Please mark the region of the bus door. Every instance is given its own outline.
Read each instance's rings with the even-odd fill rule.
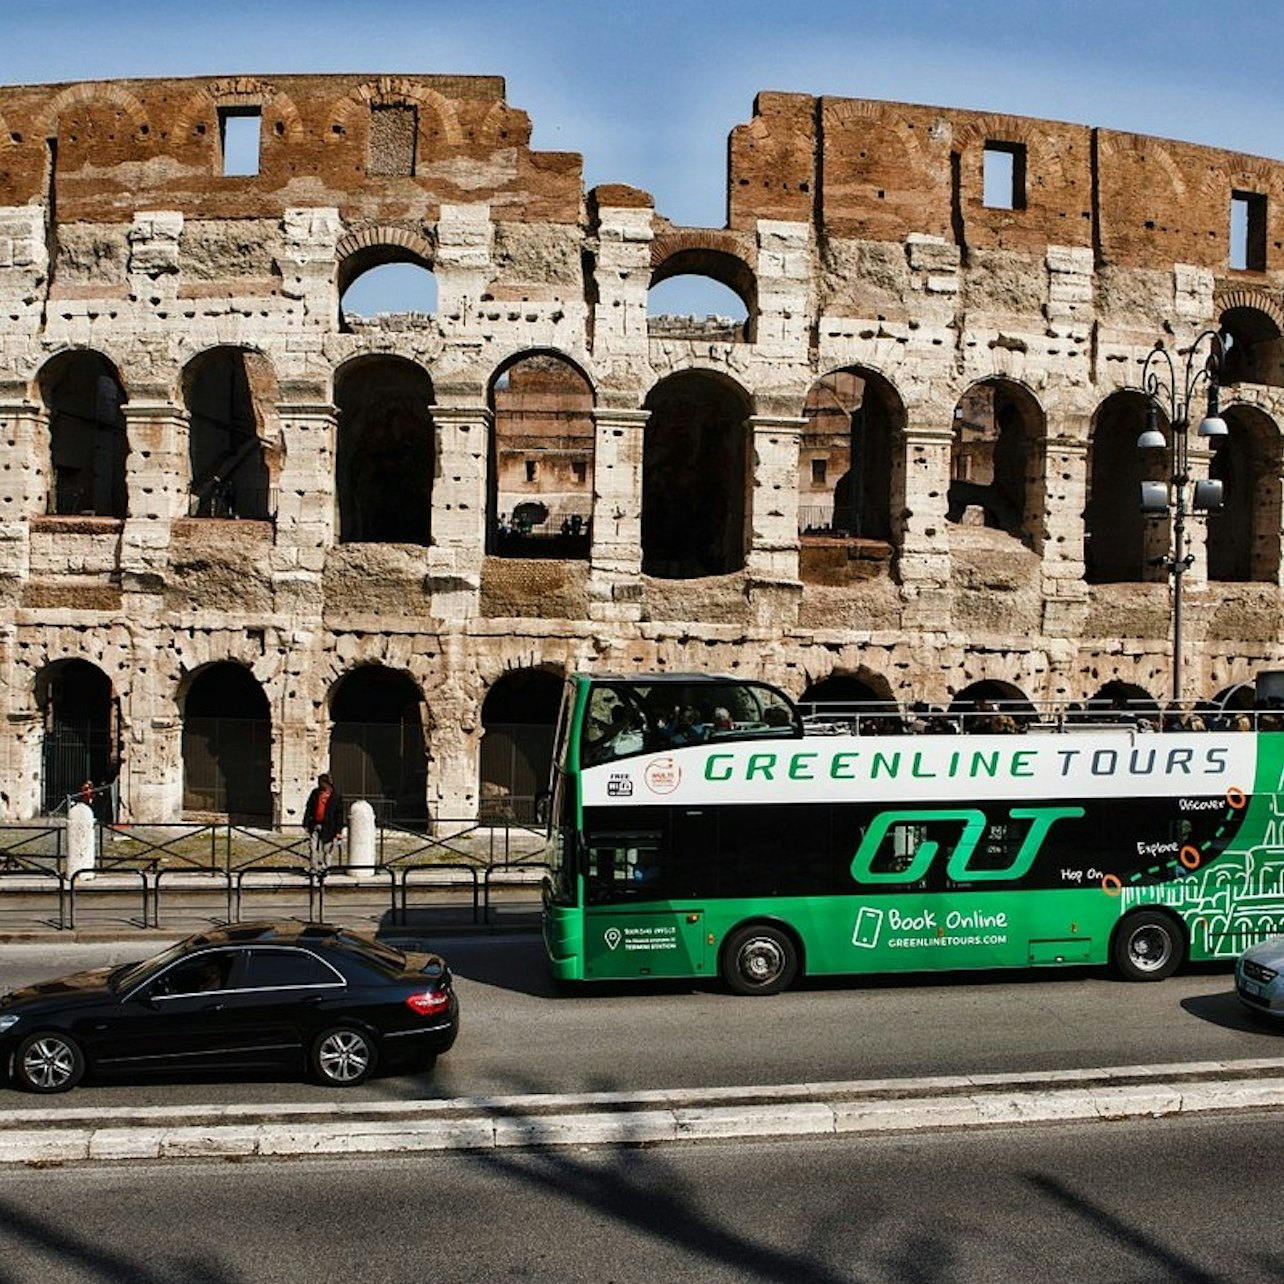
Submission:
[[[585,979],[698,976],[705,973],[705,917],[703,907],[674,905],[671,900],[678,895],[673,870],[666,867],[666,845],[659,830],[599,834],[586,838],[584,930]]]

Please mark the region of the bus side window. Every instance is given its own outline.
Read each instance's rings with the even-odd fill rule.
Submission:
[[[659,840],[649,834],[590,841],[588,861],[587,894],[589,902],[599,904],[638,899],[656,899],[661,893],[663,869]]]

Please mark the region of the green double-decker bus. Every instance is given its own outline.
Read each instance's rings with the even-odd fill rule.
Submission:
[[[1008,717],[962,725],[912,722],[896,711],[856,713],[843,724],[806,722],[786,695],[765,683],[704,675],[626,676],[574,674],[567,681],[554,755],[544,893],[544,941],[553,975],[564,981],[720,977],[736,993],[769,995],[806,976],[1111,963],[1126,979],[1153,980],[1168,976],[1185,960],[1233,959],[1245,946],[1284,929],[1284,734],[1246,714],[1249,729],[1151,730],[1139,719],[1113,714],[1095,719]]]

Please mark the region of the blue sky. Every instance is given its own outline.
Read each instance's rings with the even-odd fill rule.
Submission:
[[[723,225],[726,135],[751,117],[754,95],[764,89],[894,100],[1019,114],[1131,130],[1284,159],[1284,5],[1277,0],[893,0],[450,0],[0,0],[0,85],[116,77],[318,72],[487,74],[505,77],[509,102],[531,115],[536,148],[582,153],[587,185],[624,181],[653,193],[659,212],[679,224]]]

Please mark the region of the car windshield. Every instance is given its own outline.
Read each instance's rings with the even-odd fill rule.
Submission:
[[[181,942],[144,961],[123,965],[109,975],[109,983],[114,991],[120,992],[132,989],[145,982],[183,955],[186,942]]]
[[[399,974],[405,970],[406,962],[405,955],[400,951],[376,941],[361,937],[346,931],[341,931],[336,934],[336,941],[345,951],[368,962],[381,971],[390,974]]]

